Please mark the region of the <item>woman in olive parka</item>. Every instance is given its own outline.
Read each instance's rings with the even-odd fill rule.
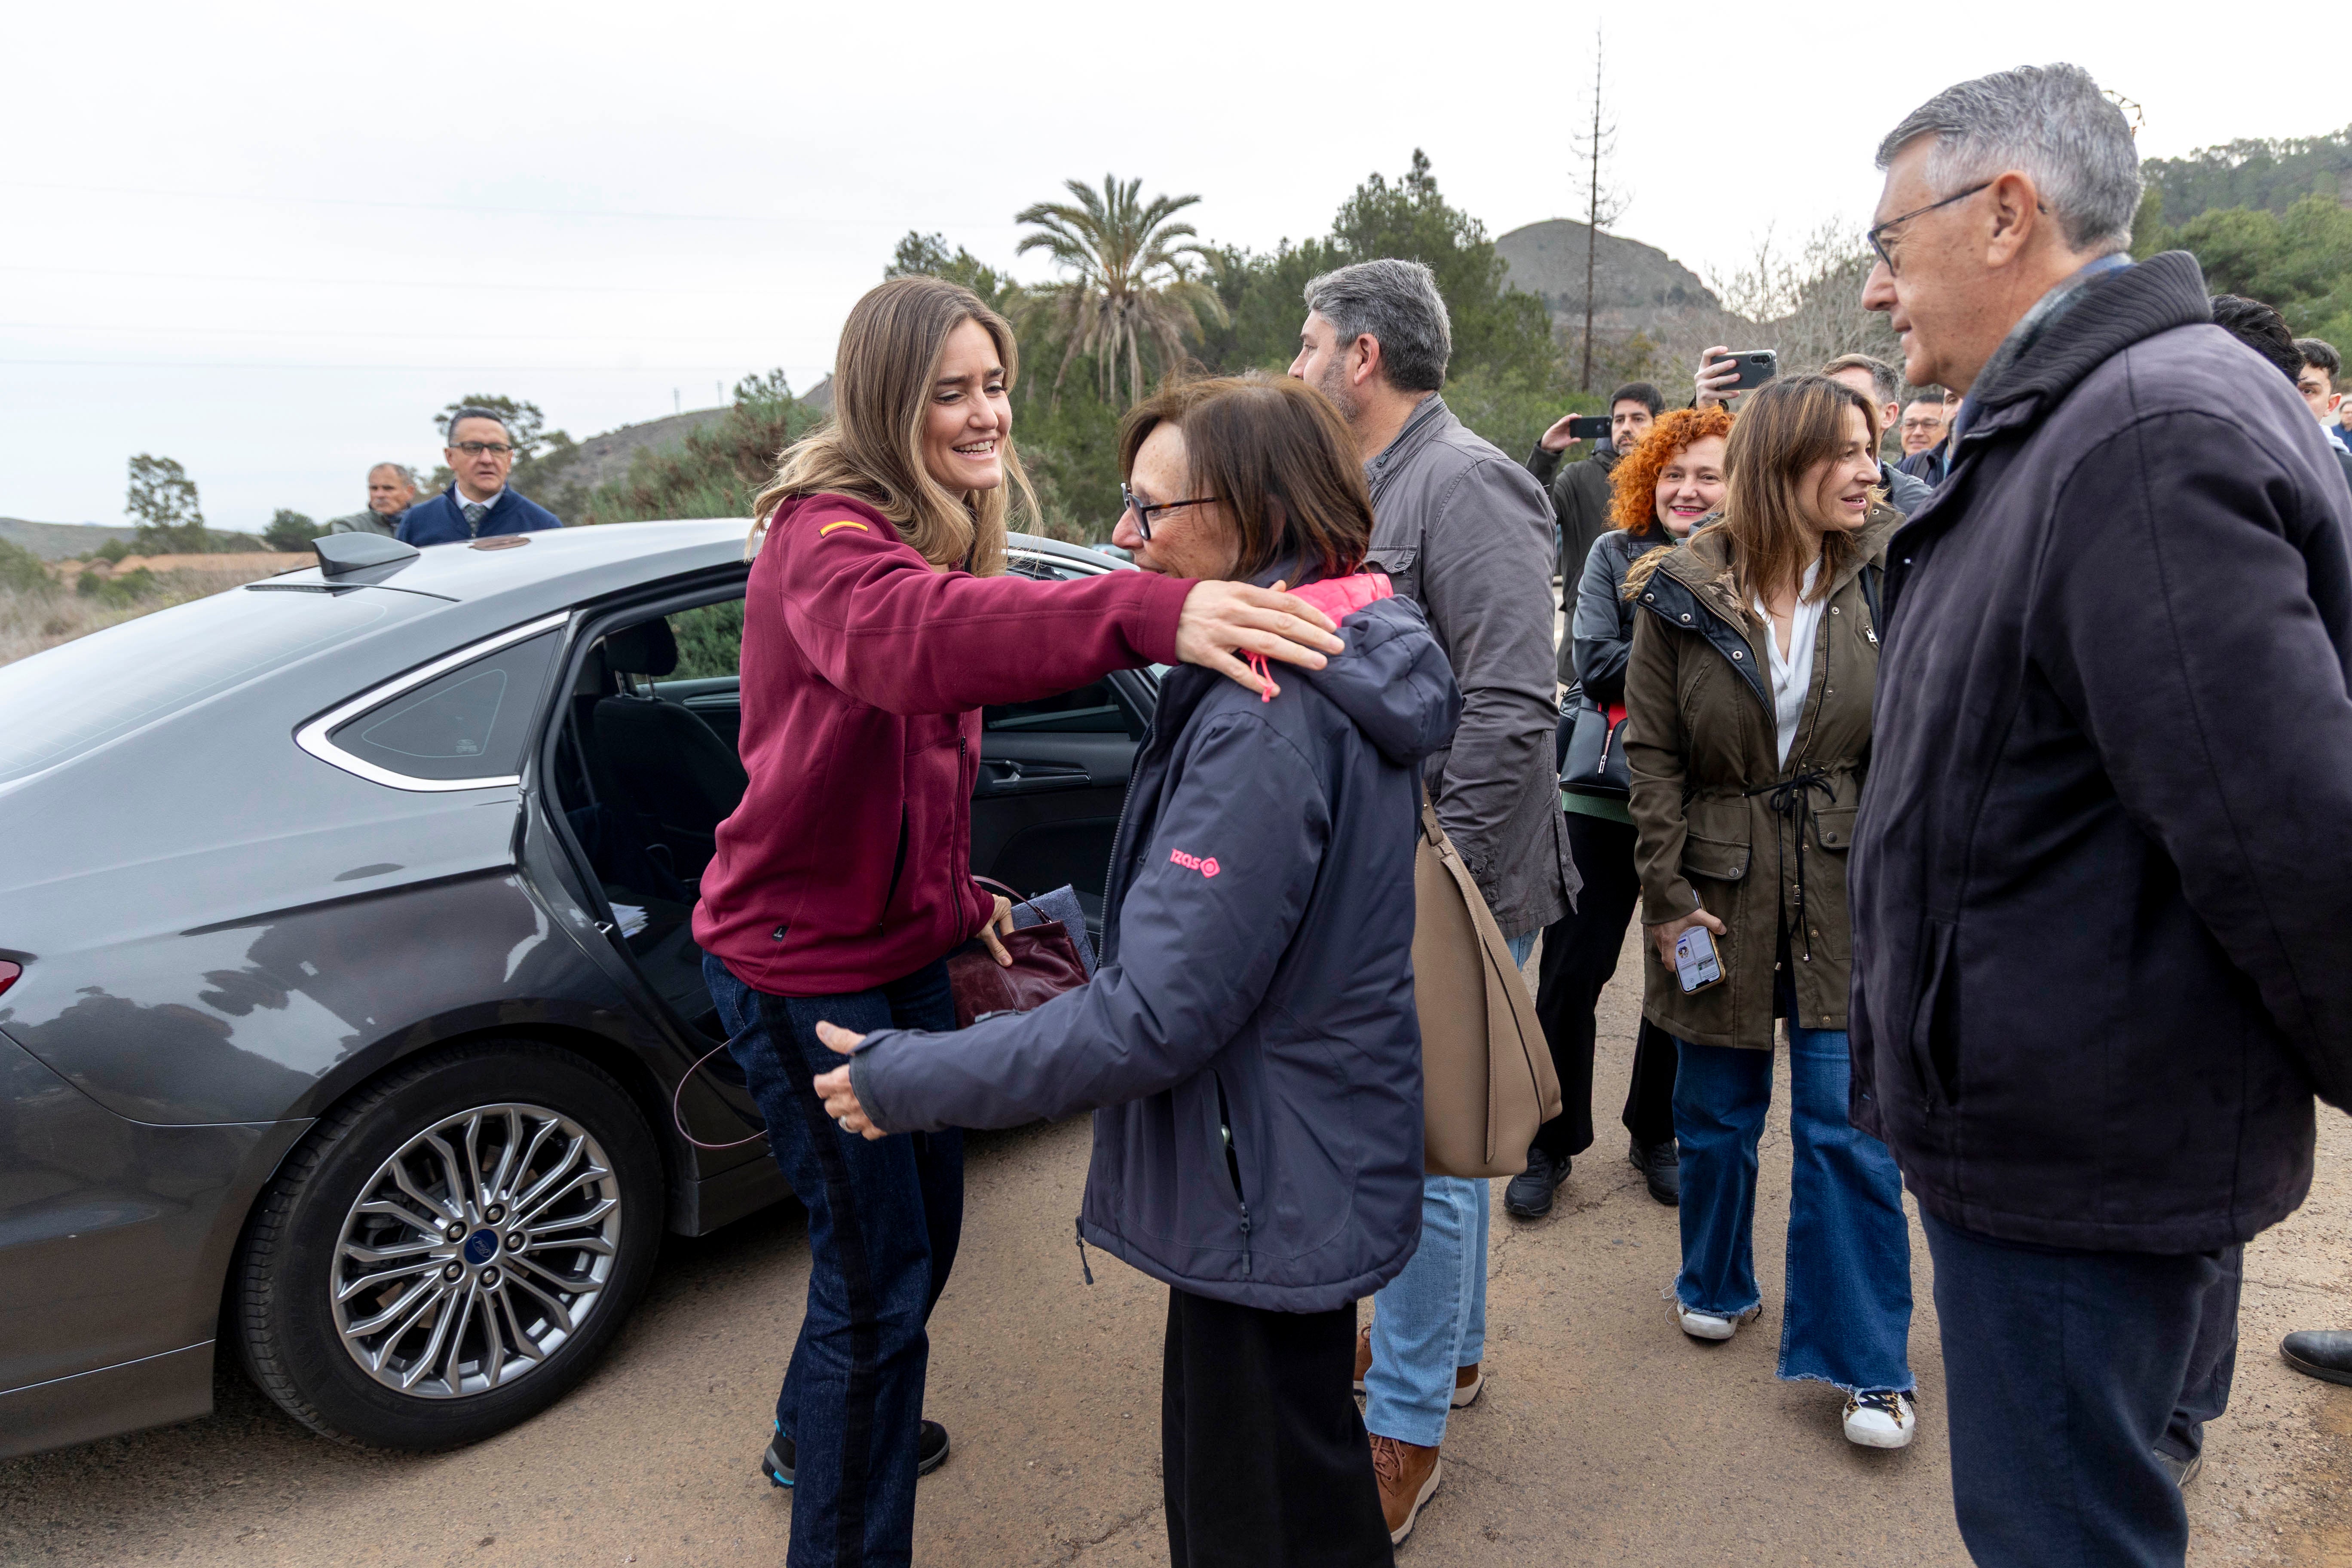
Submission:
[[[1868,755],[1877,649],[1874,606],[1886,539],[1902,521],[1878,494],[1876,411],[1866,398],[1821,375],[1780,380],[1752,394],[1727,441],[1725,512],[1680,546],[1636,561],[1624,591],[1638,611],[1626,680],[1627,747],[1646,937],[1644,1016],[1677,1039],[1675,1124],[1680,1147],[1682,1267],[1672,1291],[1681,1328],[1695,1338],[1726,1340],[1761,1309],[1751,1251],[1758,1142],[1769,1101],[1776,1018],[1785,1018],[1791,1056],[1793,1172],[1779,1376],[1828,1382],[1845,1392],[1845,1435],[1864,1447],[1902,1447],[1916,1426],[1906,1348],[1911,1307],[1908,1239],[1896,1167],[1885,1146],[1849,1125],[1846,1008],[1852,959],[1844,867]],[[1711,936],[1723,978],[1685,993],[1675,960],[1676,939],[1695,926]]]

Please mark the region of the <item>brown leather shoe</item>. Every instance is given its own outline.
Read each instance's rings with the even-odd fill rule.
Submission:
[[[1352,1387],[1359,1395],[1366,1394],[1366,1380],[1372,1363],[1370,1324],[1361,1326],[1357,1338]]]
[[[1439,1447],[1417,1446],[1373,1434],[1369,1439],[1385,1520],[1390,1529],[1392,1544],[1402,1544],[1412,1532],[1419,1513],[1438,1488],[1443,1475]]]
[[[1481,1363],[1474,1363],[1457,1369],[1454,1387],[1451,1398],[1451,1409],[1465,1409],[1475,1404],[1482,1393],[1484,1384]]]

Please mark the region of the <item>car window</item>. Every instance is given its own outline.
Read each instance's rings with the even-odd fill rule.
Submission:
[[[432,603],[413,595],[364,590],[344,594],[226,592],[146,616],[0,667],[0,783],[53,767],[190,705],[316,651],[355,638],[389,616],[420,614]]]
[[[744,600],[740,596],[667,616],[679,656],[676,670],[661,679],[667,680],[708,679],[739,674],[744,612]]]
[[[1056,696],[1024,703],[987,707],[983,711],[983,731],[1002,732],[1095,733],[1126,734],[1140,739],[1141,725],[1136,723],[1108,682],[1097,682]]]
[[[518,773],[531,719],[555,650],[557,635],[549,632],[488,654],[395,697],[336,727],[327,737],[330,745],[373,765],[410,778],[442,780],[500,777]]]

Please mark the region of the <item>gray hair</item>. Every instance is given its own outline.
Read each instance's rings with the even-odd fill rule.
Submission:
[[[478,405],[464,405],[453,412],[445,426],[445,440],[453,446],[456,441],[455,432],[457,425],[469,418],[486,419],[498,424],[503,436],[509,436],[505,417],[495,410]]]
[[[1924,135],[1938,139],[1925,169],[1931,189],[1945,196],[2013,168],[2029,174],[2074,250],[2105,253],[2128,247],[2143,184],[2132,128],[2121,109],[2103,94],[2087,70],[2062,63],[2000,72],[1947,88],[1906,116],[1879,144],[1875,164],[1884,171],[1905,147]]]
[[[1900,404],[1903,382],[1899,374],[1885,363],[1867,354],[1853,353],[1838,356],[1822,366],[1820,374],[1833,376],[1845,370],[1859,369],[1864,371],[1871,380],[1874,400],[1882,405]]]
[[[1307,309],[1332,322],[1343,345],[1369,334],[1380,343],[1384,379],[1399,391],[1438,391],[1443,385],[1452,347],[1448,312],[1430,267],[1415,261],[1382,258],[1346,266],[1311,279],[1303,291]]]
[[[418,487],[415,473],[406,465],[391,461],[383,461],[372,466],[368,471],[370,478],[377,471],[390,470],[395,474],[401,483],[413,489]]]

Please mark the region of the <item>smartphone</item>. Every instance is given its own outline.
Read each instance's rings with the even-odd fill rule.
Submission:
[[[1573,416],[1570,423],[1569,434],[1572,438],[1588,441],[1606,439],[1612,435],[1612,420],[1607,416]]]
[[[1682,991],[1689,994],[1720,982],[1724,977],[1711,936],[1706,928],[1695,926],[1685,931],[1677,937],[1675,944],[1675,963]]]
[[[1726,356],[1708,362],[1707,369],[1714,370],[1727,362],[1737,364],[1738,378],[1718,390],[1727,391],[1742,391],[1759,387],[1778,374],[1778,351],[1730,351]]]

